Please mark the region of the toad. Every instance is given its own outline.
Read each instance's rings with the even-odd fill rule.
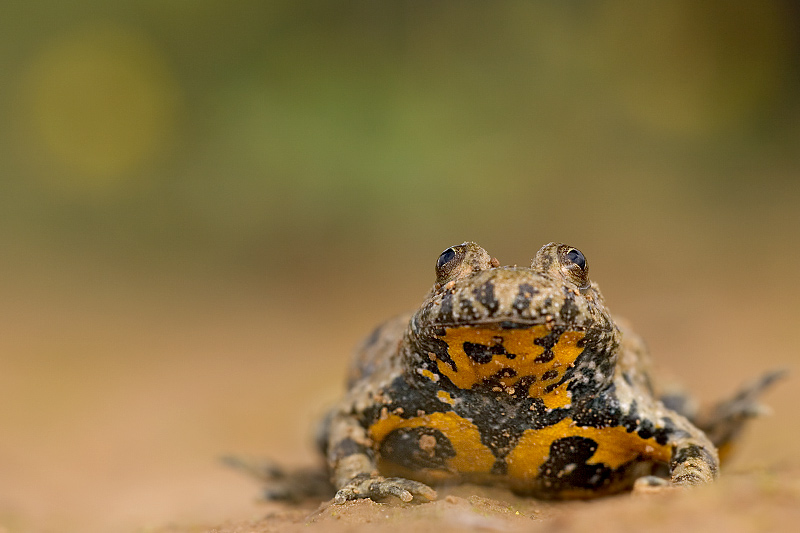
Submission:
[[[719,450],[727,450],[746,420],[758,413],[757,395],[782,373],[770,372],[702,417],[698,416],[688,395],[659,388],[651,375],[650,358],[641,339],[622,321],[611,315],[596,283],[590,280],[587,259],[577,248],[561,243],[548,243],[538,251],[530,267],[502,266],[477,244],[468,242],[447,249],[437,259],[435,284],[416,313],[392,319],[377,328],[358,350],[349,373],[345,398],[327,415],[319,438],[339,504],[351,499],[395,496],[403,501],[435,499],[434,485],[463,482],[504,485],[518,493],[549,499],[590,498],[628,490],[635,484],[689,486],[711,482],[718,476]]]

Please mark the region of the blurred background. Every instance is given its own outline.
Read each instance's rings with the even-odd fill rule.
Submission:
[[[474,239],[505,264],[527,264],[543,243],[562,240],[583,249],[613,311],[631,318],[661,364],[711,400],[769,367],[790,366],[799,358],[796,344],[800,221],[800,9],[792,0],[684,1],[645,6],[619,1],[546,3],[212,1],[39,1],[7,4],[0,29],[0,531],[113,531],[260,516],[256,485],[215,462],[226,451],[276,458],[291,465],[315,461],[310,443],[314,420],[338,394],[351,348],[377,321],[418,305],[431,284],[437,254],[450,245]],[[798,463],[790,439],[800,435],[791,404],[800,400],[795,387],[785,381],[768,398],[776,413],[749,432],[731,469]]]

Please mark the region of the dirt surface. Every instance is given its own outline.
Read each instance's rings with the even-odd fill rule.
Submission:
[[[764,397],[775,413],[752,424],[718,484],[696,490],[650,495],[627,495],[590,502],[550,503],[516,497],[501,489],[465,486],[441,491],[439,501],[424,505],[377,504],[366,500],[335,507],[316,501],[297,508],[258,501],[259,487],[255,481],[222,466],[217,457],[229,453],[272,458],[291,466],[316,464],[311,442],[316,418],[340,393],[350,350],[379,318],[416,305],[428,287],[427,271],[404,275],[408,281],[387,286],[386,281],[351,279],[329,287],[323,277],[273,285],[161,277],[112,276],[90,270],[70,273],[67,284],[34,271],[29,280],[5,289],[1,320],[0,423],[0,532],[215,532],[387,530],[451,531],[539,530],[677,530],[776,531],[792,529],[800,519],[800,489],[797,447],[800,431],[795,406],[800,403],[793,332],[798,318],[791,287],[765,281],[736,293],[696,282],[665,284],[646,293],[632,289],[647,282],[627,272],[597,269],[607,299],[614,312],[630,317],[649,342],[658,361],[706,401],[721,397],[762,370],[788,366],[793,373]],[[362,304],[343,313],[341,302],[351,302],[355,293]]]
[[[315,510],[269,505],[261,518],[209,527],[181,528],[168,528],[158,531],[176,533],[211,530],[215,533],[238,533],[316,531],[390,531],[402,529],[424,532],[459,531],[636,531],[645,529],[651,531],[789,531],[800,519],[800,484],[797,480],[797,471],[770,472],[761,471],[730,475],[715,486],[691,490],[669,490],[654,494],[627,495],[591,502],[549,503],[515,497],[503,491],[465,485],[445,491],[439,501],[424,505],[377,503],[368,500],[351,502],[338,506],[326,501]]]

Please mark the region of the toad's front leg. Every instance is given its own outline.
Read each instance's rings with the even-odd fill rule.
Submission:
[[[717,477],[719,462],[717,452],[711,443],[688,438],[679,440],[675,445],[670,463],[670,470],[671,480],[674,485],[685,486],[699,485],[712,482]]]
[[[718,474],[719,459],[716,449],[700,430],[691,425],[688,421],[682,419],[686,426],[681,429],[674,429],[668,437],[668,441],[672,448],[669,464],[670,479],[668,480],[655,476],[647,476],[637,479],[634,488],[638,491],[646,492],[658,487],[665,488],[670,486],[681,487],[695,486],[709,483],[715,480]]]
[[[416,497],[423,501],[429,501],[437,498],[437,492],[423,483],[403,478],[395,477],[387,478],[379,475],[375,460],[375,455],[365,429],[354,417],[343,414],[336,414],[329,420],[328,433],[327,457],[332,484],[338,489],[333,502],[341,504],[347,501],[361,498],[380,499],[389,496],[394,496],[405,502],[409,502]]]

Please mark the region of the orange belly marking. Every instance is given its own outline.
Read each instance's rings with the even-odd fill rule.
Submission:
[[[448,438],[455,452],[455,456],[447,459],[445,470],[436,472],[418,472],[412,477],[434,481],[441,480],[456,474],[489,474],[495,461],[494,454],[480,441],[480,433],[477,427],[471,422],[453,412],[438,412],[408,419],[404,419],[394,414],[390,414],[374,423],[369,429],[370,438],[378,445],[383,441],[388,434],[396,429],[424,427],[439,430]],[[392,458],[381,458],[390,463]]]
[[[577,344],[586,336],[584,331],[567,331],[562,333],[552,349],[552,358],[543,357],[545,348],[533,342],[550,334],[551,330],[545,325],[538,325],[523,329],[503,329],[499,327],[467,327],[446,328],[444,335],[440,337],[448,346],[448,353],[454,364],[455,370],[447,361],[438,361],[438,370],[460,389],[469,389],[508,369],[512,375],[498,379],[503,388],[513,389],[516,383],[523,377],[535,377],[536,381],[530,385],[527,392],[529,396],[542,398],[548,408],[568,406],[570,399],[565,386],[548,392],[547,388],[561,380],[566,370],[572,366],[584,349]],[[480,363],[471,358],[464,350],[465,343],[472,343],[490,347],[502,344],[505,354],[494,355],[488,362]]]
[[[658,444],[654,438],[642,439],[634,432],[628,433],[624,427],[599,428],[576,426],[572,420],[568,418],[552,426],[536,430],[532,429],[526,430],[515,447],[507,456],[508,475],[522,486],[539,475],[540,468],[549,458],[551,444],[559,439],[567,437],[583,437],[591,439],[597,443],[597,449],[587,464],[604,464],[612,468],[617,468],[640,457],[659,462],[669,462],[671,454],[671,446]]]

